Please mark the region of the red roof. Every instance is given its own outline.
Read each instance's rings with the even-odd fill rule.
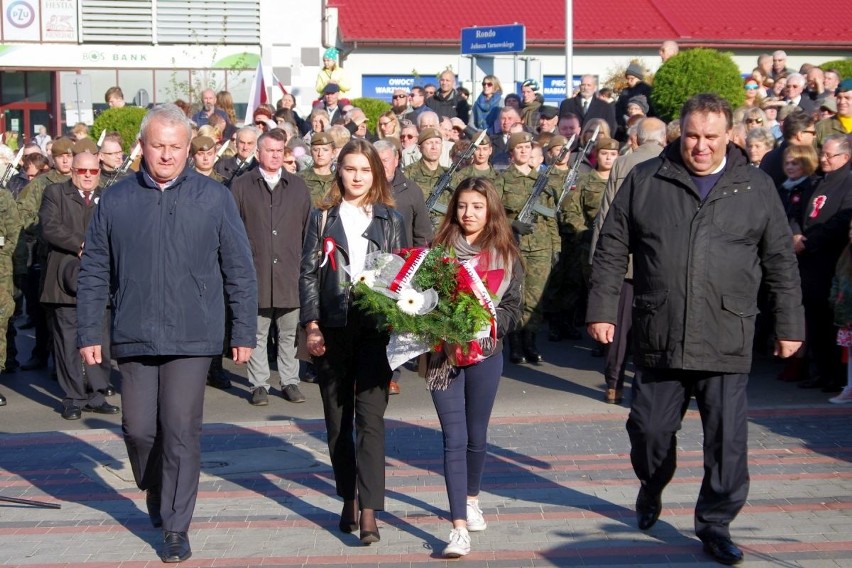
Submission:
[[[661,41],[673,38],[683,47],[751,48],[769,51],[777,48],[818,49],[847,49],[852,47],[852,18],[848,17],[848,3],[843,0],[823,0],[816,5],[792,1],[740,0],[611,0],[607,2],[574,2],[574,46],[585,48],[603,48],[611,46],[638,47],[658,46]],[[400,4],[397,0],[328,0],[329,5],[338,8],[339,27],[344,43],[362,46],[412,46],[446,47],[460,45],[460,29],[464,27],[501,25],[517,23],[526,25],[527,47],[562,48],[565,41],[565,0],[536,0],[527,4],[512,0],[416,0]]]

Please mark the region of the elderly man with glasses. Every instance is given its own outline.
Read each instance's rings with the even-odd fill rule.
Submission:
[[[812,114],[816,108],[815,102],[805,94],[804,90],[806,85],[805,77],[799,73],[793,73],[787,77],[787,82],[785,88],[785,103],[797,106],[806,112]]]

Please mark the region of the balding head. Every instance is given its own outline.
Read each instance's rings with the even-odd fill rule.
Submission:
[[[653,117],[648,117],[641,120],[637,126],[637,142],[641,145],[649,143],[654,143],[660,145],[661,147],[666,145],[667,137],[667,125],[662,121]]]
[[[663,62],[664,62],[678,54],[679,50],[679,46],[676,42],[671,40],[668,40],[663,42],[659,50],[659,54]]]

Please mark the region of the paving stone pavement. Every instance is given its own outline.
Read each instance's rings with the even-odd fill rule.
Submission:
[[[560,361],[562,346],[546,346],[549,363],[537,368],[507,367],[489,434],[489,455],[480,500],[489,528],[472,536],[472,554],[456,562],[439,558],[450,528],[442,469],[441,436],[431,403],[414,375],[405,371],[402,396],[392,398],[387,421],[387,503],[379,519],[382,542],[363,548],[355,535],[342,534],[336,529],[341,503],[334,493],[316,387],[302,385],[310,401],[302,406],[271,399],[268,409],[258,410],[245,404],[247,385],[236,380],[232,393],[208,390],[199,499],[190,533],[194,556],[182,566],[204,567],[341,566],[415,567],[461,563],[468,567],[593,566],[717,566],[704,555],[693,533],[693,509],[703,472],[700,422],[693,404],[679,436],[679,469],[665,493],[662,519],[646,534],[636,529],[633,505],[638,486],[629,463],[629,444],[624,426],[628,408],[600,402],[600,375],[587,360]],[[114,420],[94,418],[62,428],[22,429],[13,421],[25,402],[13,396],[42,381],[19,377],[3,386],[11,405],[0,412],[0,496],[61,504],[61,509],[43,509],[0,501],[0,565],[14,567],[137,568],[162,565],[157,555],[162,534],[148,523],[143,494],[134,487],[119,429]],[[732,527],[732,538],[745,549],[747,567],[852,567],[852,408],[826,404],[826,396],[772,380],[777,364],[761,363],[750,384],[750,500]]]

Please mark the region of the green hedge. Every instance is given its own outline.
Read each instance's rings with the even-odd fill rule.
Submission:
[[[683,104],[691,97],[700,93],[715,93],[726,99],[734,109],[741,105],[744,100],[743,80],[737,66],[733,61],[730,54],[707,48],[697,48],[683,51],[663,64],[655,75],[651,97],[655,111],[661,119],[668,121],[678,118]]]
[[[350,101],[352,105],[363,110],[368,119],[368,131],[375,135],[379,117],[385,112],[391,110],[392,106],[388,103],[378,99],[364,97],[362,98],[355,98]]]
[[[110,132],[114,131],[120,133],[122,140],[122,147],[125,152],[130,152],[138,137],[140,126],[143,118],[147,112],[145,108],[127,106],[120,108],[113,108],[103,111],[95,120],[91,132],[91,136],[94,140],[98,140],[102,131],[106,130]]]
[[[845,59],[843,60],[835,60],[826,62],[820,65],[819,67],[824,70],[832,68],[836,69],[841,75],[841,80],[848,78],[852,78],[852,59]]]

